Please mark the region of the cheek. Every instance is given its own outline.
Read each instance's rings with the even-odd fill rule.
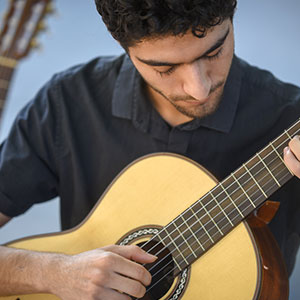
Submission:
[[[211,62],[210,71],[211,69],[211,76],[213,80],[213,82],[217,82],[226,80],[227,77],[230,69],[233,56],[233,52],[232,51],[228,51],[225,53],[215,61]]]

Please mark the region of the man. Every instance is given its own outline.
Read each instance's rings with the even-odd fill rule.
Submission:
[[[11,218],[23,212],[35,203],[50,199],[57,195],[61,197],[61,216],[63,229],[73,227],[84,218],[108,185],[123,167],[142,155],[160,151],[167,151],[186,155],[203,165],[221,180],[287,127],[300,115],[300,90],[294,86],[284,85],[270,74],[249,66],[234,56],[234,38],[232,22],[236,1],[165,1],[157,4],[153,1],[96,1],[98,10],[112,35],[126,50],[130,59],[126,56],[97,59],[84,66],[79,66],[55,76],[38,94],[35,100],[20,113],[10,135],[1,148],[0,191],[0,223],[4,224]],[[150,275],[140,264],[156,260],[136,247],[109,246],[73,256],[40,253],[0,248],[0,295],[46,292],[55,294],[63,299],[129,299],[128,295],[141,298],[151,280]],[[286,199],[271,226],[289,264],[287,246],[299,228],[295,224],[299,210],[297,195],[300,183],[294,178],[274,196],[274,200]],[[300,141],[295,137],[285,151],[285,161],[292,172],[300,178]],[[18,190],[13,186],[18,181]]]

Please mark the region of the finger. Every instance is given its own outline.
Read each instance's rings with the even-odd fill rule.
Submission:
[[[103,299],[116,300],[133,300],[128,295],[120,293],[119,291],[113,289],[107,288],[102,291],[102,292],[95,296],[95,299],[99,299],[99,300]]]
[[[292,152],[296,158],[300,161],[300,138],[297,134],[289,143],[289,147]]]
[[[138,298],[142,298],[145,294],[146,293],[146,289],[144,285],[137,281],[127,277],[121,276],[120,274],[114,273],[111,277],[109,283],[109,287],[131,296]]]
[[[148,286],[151,282],[152,278],[150,272],[148,272],[148,270],[138,263],[135,262],[121,256],[117,256],[115,262],[112,266],[112,270],[116,273],[117,273],[135,280],[141,283],[145,286]]]
[[[289,147],[286,147],[284,150],[284,160],[287,166],[292,172],[294,174],[298,177],[300,178],[300,163],[293,153],[291,151]]]
[[[113,245],[111,246],[110,246],[102,248],[112,252],[113,252],[126,258],[130,260],[133,260],[140,263],[149,263],[154,262],[157,258],[158,257],[146,252],[142,249],[139,247],[135,245],[121,246],[117,245]]]

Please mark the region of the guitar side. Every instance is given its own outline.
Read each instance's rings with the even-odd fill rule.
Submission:
[[[56,234],[44,235],[19,240],[11,243],[6,246],[38,251],[57,252],[69,254],[74,254],[115,243],[125,236],[129,236],[133,231],[138,232],[157,226],[164,226],[199,199],[216,185],[216,180],[207,172],[193,161],[177,155],[169,154],[153,154],[145,157],[133,163],[122,172],[107,189],[87,218],[78,226],[71,230]],[[177,299],[192,300],[192,299],[221,300],[233,299],[248,300],[259,299],[263,289],[262,283],[265,277],[261,265],[261,256],[253,235],[247,223],[243,222],[233,230],[205,254],[192,264],[188,277],[184,282],[185,285]],[[58,298],[52,295],[37,295],[23,295],[0,298],[4,300],[39,300],[53,300]],[[174,299],[174,285],[160,300],[167,299]],[[137,243],[147,237],[133,239],[131,243]]]

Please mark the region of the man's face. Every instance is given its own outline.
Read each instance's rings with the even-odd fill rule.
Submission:
[[[167,114],[179,117],[183,117],[187,120],[195,118],[201,118],[214,112],[218,106],[221,99],[225,83],[228,75],[232,60],[234,49],[233,27],[231,20],[226,20],[220,25],[216,26],[209,30],[204,38],[195,37],[190,31],[182,36],[164,36],[158,39],[151,38],[146,39],[132,47],[130,47],[128,52],[133,63],[145,81],[148,94],[155,107],[162,115]]]

